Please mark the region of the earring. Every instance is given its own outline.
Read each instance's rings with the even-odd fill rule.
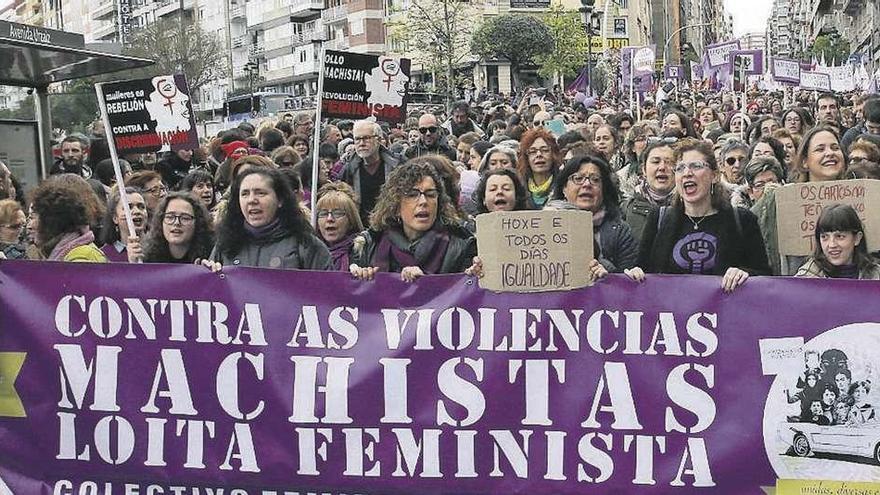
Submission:
[[[714,181],[711,185],[710,191],[710,195],[714,195],[715,193],[715,183]]]

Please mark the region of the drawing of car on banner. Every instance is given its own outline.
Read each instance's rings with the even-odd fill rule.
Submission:
[[[780,424],[778,432],[780,439],[790,446],[793,453],[799,457],[806,457],[815,453],[840,454],[870,458],[880,464],[880,423],[861,426],[827,426],[804,422],[785,422]]]

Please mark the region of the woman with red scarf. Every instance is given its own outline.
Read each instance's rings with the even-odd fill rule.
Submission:
[[[445,190],[444,183],[434,166],[417,158],[410,161],[394,170],[384,185],[370,218],[370,229],[357,237],[354,242],[352,264],[349,269],[355,277],[364,280],[371,279],[377,271],[400,273],[403,281],[411,282],[426,274],[461,273],[469,268],[476,253],[476,242],[472,235],[462,226],[456,214],[454,205]]]

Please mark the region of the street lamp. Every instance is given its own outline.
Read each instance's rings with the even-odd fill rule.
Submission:
[[[600,33],[601,28],[599,12],[594,11],[595,0],[581,0],[582,7],[579,10],[586,34],[588,45],[587,72],[588,93],[592,95],[592,47],[591,38]]]
[[[245,64],[243,69],[248,75],[249,86],[250,94],[250,106],[251,116],[255,118],[254,111],[254,86],[255,80],[259,72],[259,64],[253,61],[250,61]]]

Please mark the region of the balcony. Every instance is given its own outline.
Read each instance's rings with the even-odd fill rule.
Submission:
[[[314,42],[318,42],[323,41],[325,37],[322,31],[318,30],[306,30],[301,32],[293,34],[291,37],[291,41],[294,46],[309,44]]]
[[[287,37],[280,37],[274,39],[266,40],[264,46],[264,50],[271,52],[271,51],[283,48],[288,48],[292,46],[291,39]]]
[[[284,80],[289,80],[293,77],[294,73],[293,68],[289,67],[264,72],[265,82],[268,86],[276,82]]]
[[[329,50],[338,50],[342,51],[350,49],[350,40],[346,37],[347,38],[332,39],[327,41],[324,46]]]
[[[322,11],[321,15],[322,21],[326,24],[337,22],[346,19],[348,14],[348,5],[346,4],[341,5],[326,9]]]
[[[320,13],[323,9],[323,0],[292,0],[289,8],[290,10],[290,16],[294,18],[308,18]]]
[[[229,10],[229,16],[231,20],[246,20],[246,11],[242,6],[238,5],[232,5]]]
[[[231,41],[232,48],[240,48],[246,46],[248,43],[248,35],[244,35],[234,36]]]
[[[180,10],[191,10],[193,7],[193,0],[173,0],[160,3],[156,8],[154,12],[154,15],[157,19],[174,13]]]
[[[266,47],[263,41],[259,41],[256,43],[251,45],[249,52],[250,58],[257,58],[261,56],[265,53]]]
[[[96,41],[102,40],[105,41],[111,40],[116,37],[117,31],[117,27],[115,22],[107,22],[91,31],[92,38]]]
[[[114,18],[116,13],[116,3],[112,0],[99,5],[96,9],[92,10],[91,15],[93,20],[105,20]]]
[[[318,70],[318,66],[316,60],[311,59],[306,62],[299,63],[295,63],[293,67],[293,76],[301,76],[313,74],[317,74]]]

